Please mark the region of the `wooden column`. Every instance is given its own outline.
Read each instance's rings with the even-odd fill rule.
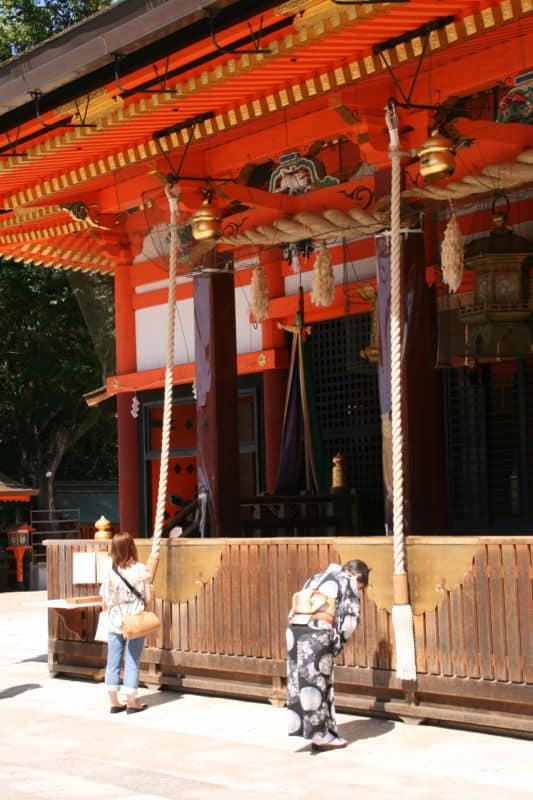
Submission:
[[[265,371],[263,375],[264,405],[264,435],[265,457],[265,475],[266,491],[274,494],[279,466],[280,448],[287,380],[287,369],[277,369]]]
[[[263,375],[264,444],[265,448],[265,487],[267,492],[274,493],[278,474],[284,410],[288,369],[266,370]],[[261,257],[267,280],[268,293],[270,299],[284,296],[284,280],[282,272],[281,255],[280,251],[278,261],[268,261],[262,253]],[[285,349],[285,333],[278,328],[277,320],[267,319],[262,325],[263,348],[268,349],[274,348]]]
[[[216,537],[230,537],[239,535],[239,466],[235,312],[233,272],[224,270],[206,269],[194,276],[196,389],[197,399],[197,447],[199,492],[204,487],[207,492],[210,523],[210,535]]]
[[[139,493],[137,420],[131,416],[132,393],[120,393],[117,398],[118,458],[119,510],[120,529],[137,537],[140,532],[140,502]],[[131,266],[127,264],[117,265],[115,273],[116,362],[116,372],[118,376],[136,371],[135,320],[131,299]]]
[[[403,383],[405,392],[404,445],[405,524],[407,532],[414,533],[442,527],[444,523],[444,453],[441,388],[439,372],[435,369],[437,340],[436,301],[434,288],[430,288],[425,281],[424,249],[427,244],[421,234],[411,234],[402,245],[403,285],[404,306],[411,306],[406,338],[404,342]]]

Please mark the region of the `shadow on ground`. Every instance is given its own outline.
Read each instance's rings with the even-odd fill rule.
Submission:
[[[139,701],[146,702],[151,707],[159,706],[179,700],[183,699],[183,694],[171,692],[155,690],[149,693],[142,693],[139,697]]]
[[[355,742],[362,740],[367,740],[379,736],[384,735],[393,729],[395,725],[393,721],[386,720],[370,719],[362,719],[353,720],[343,723],[338,726],[338,732],[339,736],[346,739],[348,743],[348,747]],[[296,752],[307,752],[313,756],[332,751],[322,751],[312,749],[310,741]]]
[[[34,656],[30,658],[24,659],[16,663],[22,664],[25,663],[48,663],[48,656],[46,653],[40,655]]]
[[[364,719],[352,720],[338,725],[339,735],[347,740],[349,744],[362,739],[369,739],[386,734],[394,728],[395,724],[394,722],[387,720],[371,719]]]
[[[27,691],[35,689],[42,688],[41,684],[33,683],[27,684],[22,684],[11,687],[0,692],[0,699],[5,699],[9,698],[14,697]]]

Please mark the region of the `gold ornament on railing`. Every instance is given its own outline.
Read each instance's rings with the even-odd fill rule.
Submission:
[[[269,303],[266,276],[263,268],[260,264],[255,267],[252,278],[251,285],[251,299],[250,308],[257,323],[264,321],[268,317]]]
[[[113,535],[112,530],[112,524],[103,514],[94,524],[95,529],[94,540],[107,540],[111,539]]]
[[[333,465],[332,470],[332,488],[342,488],[346,487],[346,482],[344,466],[344,459],[341,453],[338,451],[332,460]]]
[[[329,251],[325,244],[321,244],[315,259],[313,270],[313,278],[311,290],[311,301],[314,305],[325,307],[332,305],[335,294],[335,288],[333,267]]]

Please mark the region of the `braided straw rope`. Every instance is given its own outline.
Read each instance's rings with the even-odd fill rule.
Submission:
[[[404,514],[403,471],[403,439],[401,365],[402,346],[401,341],[401,154],[399,148],[398,119],[394,104],[390,103],[386,111],[386,121],[390,137],[391,179],[391,227],[390,231],[391,273],[391,308],[390,319],[392,430],[393,539],[393,561],[394,565],[392,623],[395,636],[396,652],[396,676],[403,680],[416,680],[416,661],[412,610],[410,606],[403,520]]]
[[[254,316],[257,323],[264,321],[268,317],[269,301],[266,276],[262,265],[258,264],[254,270],[251,283],[251,299],[250,308]]]
[[[325,244],[322,244],[319,249],[315,257],[313,272],[313,277],[311,291],[311,302],[316,306],[328,307],[333,303],[335,295],[335,285],[333,268],[330,254]]]
[[[441,245],[441,255],[442,277],[443,281],[448,287],[450,292],[456,292],[461,284],[463,278],[464,264],[464,251],[462,237],[460,227],[455,213],[452,209],[452,215],[446,227]]]
[[[244,231],[234,236],[225,236],[220,239],[220,243],[236,246],[253,244],[257,245],[272,246],[283,243],[289,243],[309,239],[324,239],[331,238],[341,235],[357,235],[364,234],[369,235],[383,229],[386,225],[383,215],[375,216],[354,206],[347,213],[337,209],[328,209],[321,213],[305,212],[300,212],[289,218],[281,218],[274,221],[270,224],[264,224]]]
[[[357,207],[352,207],[346,212],[339,209],[327,209],[322,212],[300,212],[289,218],[281,218],[268,225],[261,225],[241,232],[234,236],[225,236],[220,239],[220,243],[237,246],[254,244],[268,246],[299,241],[306,238],[319,239],[333,238],[340,235],[349,236],[363,235],[368,236],[388,228],[390,219],[388,207],[380,207],[379,200],[372,213]],[[533,149],[526,149],[513,162],[497,164],[485,167],[479,175],[466,175],[461,181],[451,182],[444,187],[429,185],[423,188],[414,188],[401,193],[402,198],[423,198],[441,201],[458,200],[477,194],[485,194],[497,189],[503,189],[527,183],[533,182]],[[409,208],[407,207],[401,211],[408,214]],[[404,227],[409,225],[406,216]]]
[[[403,487],[403,436],[401,374],[401,308],[400,285],[401,278],[400,269],[401,248],[400,209],[401,183],[401,156],[396,145],[391,147],[391,272],[391,320],[390,325],[391,347],[391,388],[392,410],[392,449],[393,471],[393,531],[394,573],[405,573],[405,551],[403,531],[403,508],[404,504]]]
[[[479,175],[467,175],[460,181],[448,183],[445,187],[428,186],[420,189],[416,188],[404,192],[404,197],[411,197],[430,198],[446,200],[458,200],[476,194],[484,194],[499,189],[507,189],[527,183],[533,182],[533,148],[526,149],[512,162],[507,162],[491,165],[484,168]]]
[[[178,199],[177,194],[172,194],[172,188],[168,185],[165,190],[170,210],[170,249],[168,295],[167,312],[167,340],[163,416],[162,439],[159,480],[155,523],[150,557],[148,563],[153,579],[159,562],[161,540],[166,502],[172,406],[175,324],[176,294],[176,287],[178,252],[177,221]]]

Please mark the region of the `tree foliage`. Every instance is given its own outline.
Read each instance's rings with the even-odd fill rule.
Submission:
[[[67,273],[21,266],[0,262],[0,469],[15,478],[47,490],[46,505],[53,506],[53,483],[56,473],[72,479],[111,478],[116,476],[116,430],[114,421],[104,417],[99,409],[88,409],[82,395],[102,384],[102,377],[113,369],[114,323],[111,282],[97,276],[86,276],[70,285]],[[0,0],[0,61],[6,60],[41,42],[110,4],[114,0]]]
[[[12,56],[16,55],[61,31],[106,6],[110,5],[111,0],[0,0],[0,61],[6,60]]]
[[[89,410],[83,398],[84,394],[102,383],[102,369],[93,341],[76,299],[76,291],[94,295],[94,303],[108,307],[98,325],[105,319],[105,328],[98,331],[99,337],[112,342],[113,334],[112,286],[107,278],[87,275],[85,285],[72,288],[65,272],[0,262],[0,462],[3,472],[37,487],[53,487],[53,480],[64,457],[89,430],[101,425],[100,433],[86,449],[93,452],[87,459],[80,458],[86,469],[92,463],[92,474],[69,474],[73,478],[113,478],[116,455],[114,432],[97,407]],[[52,497],[45,497],[46,504],[52,505]],[[48,481],[43,478],[48,471],[52,475]]]

